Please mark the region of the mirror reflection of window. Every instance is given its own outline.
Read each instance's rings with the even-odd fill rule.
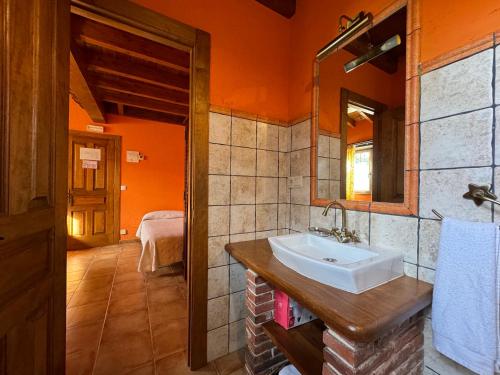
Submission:
[[[362,146],[354,145],[354,166],[353,171],[354,175],[353,180],[354,180],[353,189],[355,194],[371,194],[371,186],[372,164],[372,152],[373,148],[371,145],[367,146]]]

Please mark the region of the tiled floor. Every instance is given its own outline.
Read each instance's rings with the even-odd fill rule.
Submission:
[[[187,312],[186,287],[182,275],[165,275],[146,278],[136,270],[140,246],[139,242],[85,250],[68,252],[67,293],[67,375],[119,375],[123,374],[146,375],[158,374],[181,375],[192,373],[206,375],[238,375],[246,373],[242,368],[244,361],[242,352],[233,353],[208,365],[202,370],[191,372],[186,365],[187,333]]]

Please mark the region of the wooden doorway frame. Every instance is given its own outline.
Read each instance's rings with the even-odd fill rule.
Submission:
[[[74,136],[94,138],[104,139],[113,141],[114,145],[114,154],[113,177],[113,227],[112,244],[118,244],[120,240],[120,205],[121,191],[120,187],[121,183],[121,153],[122,137],[118,135],[94,133],[69,129],[69,135]],[[70,166],[68,161],[68,193],[69,195],[69,187],[71,184],[69,170]],[[71,143],[68,141],[68,147],[71,147]],[[71,156],[71,151],[69,148],[68,152]],[[68,195],[68,200],[72,199]],[[69,233],[68,235],[68,244],[69,242]]]
[[[184,24],[132,3],[121,0],[71,0],[71,12],[154,41],[189,52],[191,56],[190,111],[188,130],[188,173],[186,177],[188,186],[187,213],[188,226],[186,235],[187,247],[187,273],[189,312],[188,363],[193,370],[203,367],[207,362],[207,317],[208,231],[208,134],[210,59],[210,35],[203,31]]]

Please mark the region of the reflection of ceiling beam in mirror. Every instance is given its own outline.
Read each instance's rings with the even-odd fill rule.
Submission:
[[[374,115],[375,113],[376,112],[372,109],[367,107],[360,106],[355,104],[349,103],[348,106],[348,113],[356,112],[360,112],[365,113],[370,115]]]
[[[345,64],[344,67],[345,72],[348,73],[352,71],[366,63],[380,56],[401,44],[401,38],[398,33],[383,43],[373,48],[368,52],[364,55],[357,58]]]
[[[316,55],[316,59],[321,60],[323,59],[332,53],[343,43],[353,36],[364,27],[372,23],[372,17],[371,13],[364,14],[362,11],[358,16],[356,20],[341,34],[322,48],[320,50]]]

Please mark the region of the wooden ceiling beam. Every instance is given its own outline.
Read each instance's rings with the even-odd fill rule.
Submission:
[[[119,114],[130,117],[155,121],[168,123],[171,124],[185,126],[187,122],[188,117],[170,114],[136,107],[127,105],[123,105],[122,111],[124,112],[120,113],[117,104],[105,102],[106,112],[112,114]]]
[[[121,79],[120,77],[112,75],[103,75],[93,72],[89,72],[89,81],[90,85],[99,88],[109,89],[123,93],[129,94],[133,94],[150,98],[157,99],[174,103],[187,106],[189,105],[189,93],[155,85],[130,78],[126,79]]]
[[[93,71],[112,74],[134,79],[153,84],[161,84],[162,86],[188,92],[190,87],[189,74],[184,72],[180,72],[173,69],[155,64],[148,63],[144,61],[121,54],[112,54],[89,48],[85,51],[88,57],[88,69]]]
[[[291,18],[295,14],[296,10],[296,0],[256,0],[256,1],[270,9],[283,16],[287,18]]]
[[[99,89],[98,92],[99,97],[104,101],[147,109],[185,117],[189,115],[189,108],[185,106],[149,98],[147,98],[131,94],[127,94],[105,89]]]
[[[76,15],[72,15],[71,22],[72,35],[75,40],[79,40],[87,44],[96,46],[137,58],[173,68],[174,69],[189,72],[190,62],[190,56],[187,52],[129,33],[114,28]]]
[[[106,123],[106,120],[102,103],[98,100],[95,94],[89,85],[86,75],[85,63],[84,63],[78,48],[74,43],[71,44],[70,63],[70,91],[75,100],[81,105],[93,121],[101,123]]]

